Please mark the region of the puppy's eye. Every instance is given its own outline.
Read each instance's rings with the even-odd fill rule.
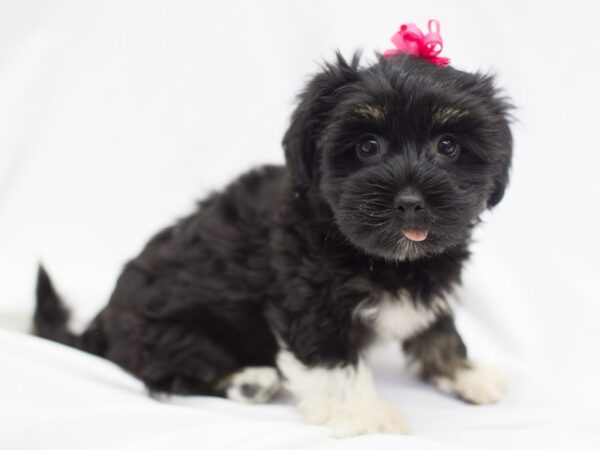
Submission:
[[[360,157],[366,158],[371,157],[375,155],[379,152],[380,148],[379,142],[373,137],[371,136],[362,140],[357,147],[357,152]]]
[[[438,140],[437,145],[437,150],[440,154],[449,158],[453,158],[458,154],[460,150],[460,146],[455,139],[449,136],[443,136]]]

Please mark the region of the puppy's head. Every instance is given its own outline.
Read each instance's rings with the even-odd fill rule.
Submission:
[[[325,199],[332,211],[339,229],[352,244],[370,254],[391,259],[414,259],[442,252],[467,240],[481,213],[501,201],[507,183],[512,150],[512,141],[507,116],[510,106],[498,93],[490,76],[463,72],[450,67],[439,67],[415,57],[400,54],[388,60],[381,58],[372,66],[360,67],[356,55],[349,64],[339,54],[336,63],[327,65],[312,80],[303,93],[283,142],[291,178],[297,190],[316,192]]]

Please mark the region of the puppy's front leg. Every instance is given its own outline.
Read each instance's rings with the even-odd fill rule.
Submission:
[[[468,402],[475,404],[488,404],[497,402],[504,395],[507,385],[506,377],[501,373],[489,367],[474,362],[468,359],[466,347],[456,329],[452,316],[446,315],[437,320],[430,328],[404,342],[403,347],[408,356],[416,363],[422,378],[438,387],[442,391],[455,395]]]
[[[303,416],[308,422],[331,427],[337,437],[376,433],[406,433],[407,429],[403,416],[393,405],[384,402],[377,395],[374,389],[371,371],[360,357],[356,363],[340,363],[336,365],[308,365],[302,362],[289,349],[283,349],[278,355],[277,364],[283,375],[286,388],[292,393]]]

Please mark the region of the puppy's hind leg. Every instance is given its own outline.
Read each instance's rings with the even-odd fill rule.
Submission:
[[[234,373],[229,377],[224,380],[225,388],[224,387],[225,396],[230,399],[245,403],[266,403],[279,391],[281,384],[279,373],[276,368],[268,366],[259,366],[255,367],[246,367]]]
[[[240,402],[253,404],[267,403],[279,391],[281,384],[280,378],[276,368],[268,366],[256,366],[243,368],[229,374],[212,377],[213,381],[204,380],[202,376],[192,377],[180,374],[164,377],[154,382],[146,382],[152,394],[157,394],[162,392],[167,393],[189,395],[206,395],[223,397]]]
[[[122,313],[118,319],[127,318],[128,327],[116,326],[112,321],[112,341],[108,347],[107,357],[132,372],[144,382],[151,394],[208,395],[225,397],[223,381],[242,367],[237,356],[227,348],[213,335],[195,321],[162,321],[141,319],[137,316],[126,317]]]

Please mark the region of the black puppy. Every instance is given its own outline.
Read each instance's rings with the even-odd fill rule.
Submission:
[[[41,268],[37,287],[38,303],[34,321],[37,334],[108,358],[142,379],[152,392],[217,395],[248,402],[265,402],[278,390],[280,375],[308,421],[332,426],[338,435],[378,432],[404,432],[405,426],[399,411],[377,398],[363,354],[374,341],[394,338],[414,361],[423,378],[473,404],[499,400],[504,387],[500,376],[468,360],[466,349],[454,326],[449,296],[459,282],[472,230],[483,211],[499,203],[506,187],[513,145],[507,117],[510,107],[488,76],[467,73],[400,53],[362,68],[356,56],[349,64],[340,56],[315,76],[304,91],[283,141],[287,167],[267,166],[244,175],[223,191],[202,202],[197,212],[156,235],[137,258],[128,263],[107,306],[80,337],[67,330],[68,313],[57,296],[46,273]]]

